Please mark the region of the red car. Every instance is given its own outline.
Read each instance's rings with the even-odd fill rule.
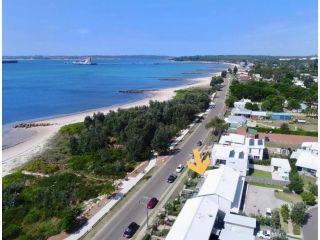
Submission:
[[[153,209],[156,205],[158,203],[158,199],[154,197],[152,198],[151,198],[147,205],[148,210],[149,209]]]

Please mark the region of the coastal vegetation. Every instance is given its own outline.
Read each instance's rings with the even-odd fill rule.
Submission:
[[[318,87],[315,83],[309,88],[304,88],[297,86],[293,85],[289,80],[284,79],[283,81],[270,83],[269,82],[251,81],[245,83],[241,83],[238,81],[233,81],[230,87],[230,94],[226,102],[229,107],[233,107],[234,102],[243,98],[248,98],[255,102],[261,102],[261,109],[267,111],[282,112],[285,100],[287,100],[290,104],[291,108],[297,107],[299,103],[306,101],[317,101],[318,97]],[[256,109],[255,105],[253,109]]]
[[[120,109],[107,114],[97,113],[91,117],[87,116],[83,122],[73,124],[62,127],[52,140],[48,148],[19,170],[3,178],[2,192],[3,196],[3,239],[45,239],[62,231],[72,232],[87,221],[81,214],[85,207],[84,202],[104,194],[109,196],[115,192],[114,180],[123,178],[137,166],[140,162],[148,159],[155,150],[160,154],[166,153],[175,135],[181,130],[185,128],[193,121],[196,114],[208,108],[212,89],[196,88],[178,90],[173,100],[162,102],[150,102],[149,106],[144,106],[127,109]],[[35,173],[37,175],[28,175],[24,171]]]

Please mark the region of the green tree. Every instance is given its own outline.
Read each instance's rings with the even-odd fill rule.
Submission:
[[[285,231],[281,229],[279,230],[273,231],[273,233],[272,240],[286,240],[288,239]]]
[[[222,84],[224,81],[222,77],[220,76],[214,76],[216,77],[212,77],[210,84],[211,87],[213,87],[217,85]]]
[[[294,204],[291,211],[290,217],[293,223],[295,223],[301,226],[303,223],[305,219],[306,215],[306,207],[305,203],[300,202],[295,204]]]
[[[286,123],[282,123],[280,127],[281,134],[282,133],[289,133],[290,131],[289,125]]]
[[[238,100],[237,98],[232,95],[228,95],[230,96],[225,100],[225,104],[229,107],[231,108],[234,107],[234,102]]]
[[[224,120],[221,119],[217,117],[216,117],[212,119],[206,124],[205,128],[206,127],[207,129],[212,128],[215,135],[220,136],[224,130],[226,130],[228,126],[224,121]]]
[[[297,172],[290,172],[289,176],[290,182],[288,186],[288,189],[289,187],[290,191],[293,191],[298,194],[301,194],[303,191],[304,184],[302,179]]]
[[[170,145],[170,141],[172,137],[172,135],[170,131],[167,127],[161,126],[159,127],[158,127],[151,142],[151,147],[155,150],[160,154],[162,154],[166,152]]]
[[[288,206],[289,205],[285,204],[281,206],[281,215],[283,219],[283,221],[287,223],[290,215],[290,211]]]
[[[221,73],[221,77],[224,78],[227,76],[227,71],[223,70]]]
[[[228,68],[228,73],[231,74],[232,74],[232,69],[230,68]]]
[[[75,155],[79,153],[79,146],[77,138],[73,136],[71,136],[70,139],[70,151],[72,155]]]
[[[77,227],[77,216],[79,215],[80,211],[80,209],[76,208],[68,208],[70,209],[66,209],[63,213],[63,217],[59,224],[61,228],[66,230],[68,232],[73,232]]]
[[[233,70],[233,74],[237,74],[238,70],[237,66],[234,66]]]
[[[280,228],[281,224],[280,226],[280,215],[278,210],[274,210],[272,213],[271,220],[271,226],[273,229],[277,229]]]
[[[314,195],[310,192],[304,192],[302,193],[301,194],[302,200],[308,205],[312,206],[316,204],[316,199]]]
[[[248,102],[245,104],[245,108],[249,110],[255,111],[259,111],[260,110],[258,105],[255,103]]]
[[[300,109],[300,103],[297,99],[289,98],[288,101],[288,107],[286,107],[290,110],[295,109]]]

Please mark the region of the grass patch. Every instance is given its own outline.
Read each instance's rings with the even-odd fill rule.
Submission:
[[[251,169],[251,167],[249,171],[249,176],[257,177],[262,178],[271,179],[272,177],[271,172],[265,171],[255,169]]]
[[[62,134],[67,134],[71,135],[78,134],[80,133],[83,128],[84,130],[84,126],[83,122],[79,122],[77,123],[66,125],[60,128],[59,132]]]
[[[300,195],[291,193],[287,193],[280,191],[276,192],[274,192],[275,197],[282,200],[287,202],[292,203],[302,202],[302,197],[301,199]]]
[[[262,187],[271,188],[280,189],[281,191],[282,187],[281,186],[269,184],[263,183],[253,182],[249,182],[249,185],[259,186]]]
[[[278,128],[278,129],[267,128],[257,127],[252,128],[254,129],[261,133],[272,131],[272,133],[279,134],[297,135],[302,136],[312,136],[316,137],[318,136],[318,132],[316,131],[307,131],[300,129],[296,130],[292,130],[284,131],[282,129]]]
[[[310,183],[312,184],[316,184],[316,178],[311,176],[304,175],[300,175],[303,181],[304,185],[304,187],[308,187]]]

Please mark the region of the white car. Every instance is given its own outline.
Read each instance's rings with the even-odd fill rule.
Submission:
[[[184,166],[181,164],[179,164],[176,169],[176,172],[179,173],[183,170]]]
[[[261,239],[271,239],[271,231],[269,230],[262,230],[257,233],[257,237]]]
[[[267,208],[266,211],[266,217],[267,217],[271,218],[272,214],[272,212],[271,208]]]

